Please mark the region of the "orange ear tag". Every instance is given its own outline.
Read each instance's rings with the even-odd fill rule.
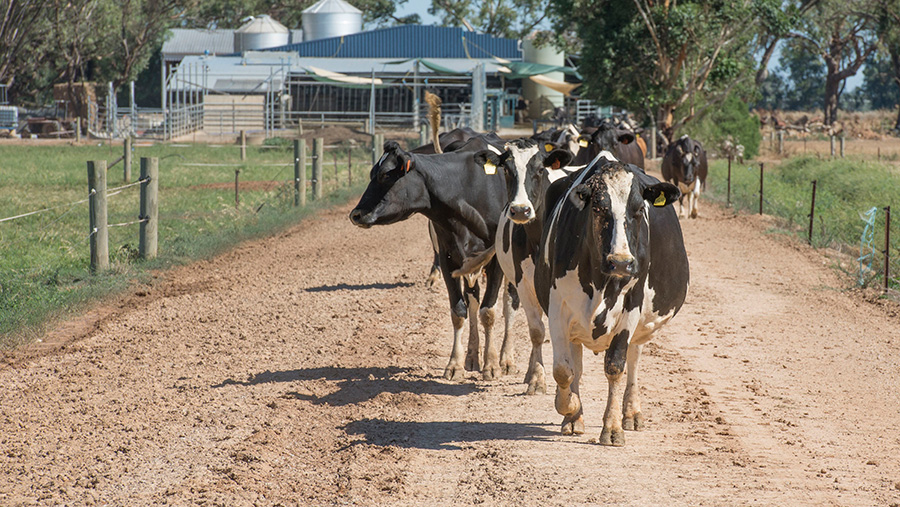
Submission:
[[[552,169],[559,169],[561,165],[560,161],[559,160],[555,160],[552,165]]]
[[[405,172],[408,173],[410,169],[411,160],[407,160],[406,166],[405,168]]]

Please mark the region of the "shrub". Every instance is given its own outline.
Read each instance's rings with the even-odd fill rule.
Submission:
[[[730,136],[735,144],[742,144],[745,149],[744,153],[746,158],[753,158],[757,155],[761,141],[761,136],[758,118],[750,113],[747,105],[736,96],[729,96],[721,106],[710,108],[701,120],[686,124],[678,135],[687,135],[700,141],[708,151],[718,152],[724,140]]]

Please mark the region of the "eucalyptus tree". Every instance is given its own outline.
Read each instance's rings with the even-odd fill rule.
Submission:
[[[446,26],[461,26],[498,37],[522,38],[528,35],[537,28],[547,19],[550,0],[432,0],[428,13],[440,17],[442,24]]]
[[[566,36],[570,50],[581,50],[580,71],[583,76],[587,95],[606,104],[620,106],[644,115],[655,123],[670,140],[678,128],[720,103],[734,90],[750,91],[756,73],[755,42],[760,26],[754,7],[763,0],[709,1],[693,0],[551,0],[555,31]]]
[[[875,13],[877,21],[876,27],[880,45],[887,54],[892,72],[892,77],[895,84],[894,91],[895,104],[900,96],[897,92],[900,86],[900,0],[879,0],[878,8]],[[900,132],[900,110],[893,129]]]
[[[16,76],[20,68],[31,63],[27,58],[21,58],[26,52],[22,50],[32,44],[36,36],[40,37],[39,22],[45,6],[44,0],[0,0],[0,54],[0,83],[9,86],[15,83]]]
[[[840,95],[846,78],[854,76],[876,48],[876,3],[866,0],[822,0],[809,10],[795,30],[788,35],[800,44],[808,53],[822,59],[825,65],[825,77],[823,103],[824,123],[831,126],[837,119]]]
[[[197,4],[185,21],[185,27],[202,28],[237,28],[250,17],[262,14],[268,14],[289,28],[301,27],[302,11],[315,4],[318,0],[205,0]],[[351,5],[363,11],[364,22],[378,24],[401,24],[418,23],[420,18],[417,14],[401,17],[397,15],[397,7],[408,0],[347,0]]]

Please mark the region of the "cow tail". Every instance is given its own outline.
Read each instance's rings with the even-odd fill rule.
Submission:
[[[464,260],[460,268],[452,272],[452,277],[457,278],[478,273],[492,260],[495,254],[495,246],[492,246],[485,251],[475,254],[474,256],[468,257]]]
[[[431,126],[435,153],[439,154],[443,152],[440,145],[439,138],[439,130],[441,118],[441,108],[442,100],[436,95],[427,91],[425,93],[425,99],[428,105],[428,111],[429,121]]]

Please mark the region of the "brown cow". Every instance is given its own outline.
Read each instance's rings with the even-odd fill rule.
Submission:
[[[679,200],[681,217],[685,216],[684,198],[688,200],[687,212],[692,219],[698,217],[698,203],[701,189],[705,190],[705,186],[708,169],[706,153],[701,144],[685,135],[668,146],[662,162],[661,171],[664,180],[677,185],[683,194]]]

